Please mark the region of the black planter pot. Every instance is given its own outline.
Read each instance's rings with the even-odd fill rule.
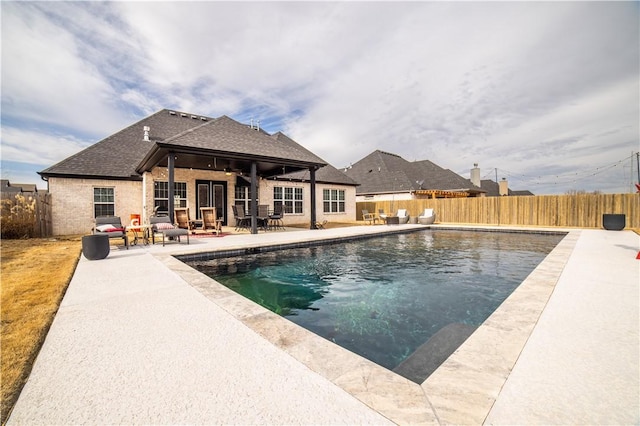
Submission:
[[[603,225],[604,229],[609,230],[621,230],[625,228],[626,224],[626,218],[625,214],[603,214]]]
[[[94,234],[96,235],[88,235],[82,237],[82,251],[84,256],[89,260],[98,260],[103,259],[107,257],[110,251],[109,239],[108,235]]]

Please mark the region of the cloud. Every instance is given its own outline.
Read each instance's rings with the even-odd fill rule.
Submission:
[[[25,134],[49,134],[52,145],[62,135],[60,153],[73,146],[80,150],[83,140],[99,140],[131,123],[164,107],[213,116],[228,115],[243,122],[258,118],[267,132],[281,130],[338,168],[354,163],[377,148],[414,160],[427,159],[465,175],[472,164],[479,161],[483,167],[511,170],[518,175],[535,175],[543,169],[558,172],[590,169],[597,158],[601,164],[619,160],[638,148],[638,80],[639,68],[637,4],[630,2],[104,2],[2,2],[2,124]],[[32,138],[23,136],[24,148],[43,154]],[[612,188],[617,178],[609,178],[600,185]],[[554,184],[541,190],[559,190]]]
[[[68,134],[54,134],[47,132],[26,130],[14,127],[2,127],[2,143],[1,150],[3,162],[25,163],[39,166],[43,169],[52,165],[68,157],[89,146],[91,142],[84,140],[77,139],[74,135]],[[29,150],[24,148],[29,146]]]

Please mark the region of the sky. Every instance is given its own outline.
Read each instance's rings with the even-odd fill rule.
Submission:
[[[538,195],[578,191],[612,193],[635,192],[640,134],[640,2],[464,2],[460,1],[228,2],[207,1],[199,2],[1,2],[1,178],[20,183],[34,183],[46,188],[38,172],[163,108],[216,117],[226,115],[245,124],[259,119],[261,127],[272,134],[280,130],[335,167],[345,168],[377,150],[397,154],[409,161],[429,160],[468,179],[474,164],[479,164],[482,179],[508,179],[510,189],[531,191]]]

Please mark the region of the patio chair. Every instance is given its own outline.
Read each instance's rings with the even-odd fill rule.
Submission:
[[[125,247],[128,251],[128,238],[126,228],[122,225],[121,218],[117,216],[98,216],[95,220],[95,226],[93,230],[93,234],[103,234],[108,235],[109,239],[116,238],[123,238]]]
[[[382,222],[386,222],[386,218],[389,216],[384,212],[384,209],[378,209],[378,219]]]
[[[233,205],[232,208],[234,214],[234,218],[236,222],[236,226],[235,231],[239,231],[244,229],[249,230],[250,220],[251,222],[251,216],[246,216],[244,210],[244,206],[240,205]]]
[[[366,225],[367,221],[371,225],[375,224],[378,218],[372,213],[368,213],[370,212],[367,210],[362,210],[363,221],[364,219]]]
[[[425,209],[422,215],[418,216],[418,222],[421,224],[426,225],[433,224],[436,216],[433,209],[425,208]]]
[[[202,229],[205,230],[209,229],[213,229],[217,236],[222,231],[221,227],[222,219],[217,219],[217,212],[215,207],[200,207],[202,222]]]
[[[175,217],[175,221],[178,227],[189,230],[193,229],[194,222],[189,218],[189,208],[174,208]]]
[[[285,229],[283,222],[283,209],[282,204],[275,204],[273,214],[269,215],[270,228],[275,229]]]
[[[267,205],[258,205],[258,210],[257,214],[258,226],[261,226],[265,231],[268,230],[269,222],[269,206]]]
[[[155,244],[155,240],[156,234],[161,234],[163,246],[165,246],[165,241],[169,238],[175,238],[179,242],[181,242],[180,237],[186,235],[187,239],[187,244],[189,244],[189,230],[178,227],[171,223],[169,216],[160,216],[158,217],[150,217],[151,230],[152,244]]]
[[[400,224],[404,224],[408,223],[410,217],[406,209],[399,209],[397,212],[396,216],[398,217],[398,223]]]

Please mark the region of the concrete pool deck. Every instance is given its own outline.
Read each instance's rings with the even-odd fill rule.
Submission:
[[[569,230],[565,238],[483,325],[422,384],[416,384],[341,348],[244,299],[175,259],[174,255],[360,235],[416,227],[421,225],[376,226],[232,235],[220,238],[191,238],[191,244],[135,246],[127,250],[113,248],[108,258],[97,262],[81,258],[62,303],[8,424],[517,424],[639,424],[639,325],[640,237],[631,231]],[[507,230],[512,228],[483,227],[487,230]]]

